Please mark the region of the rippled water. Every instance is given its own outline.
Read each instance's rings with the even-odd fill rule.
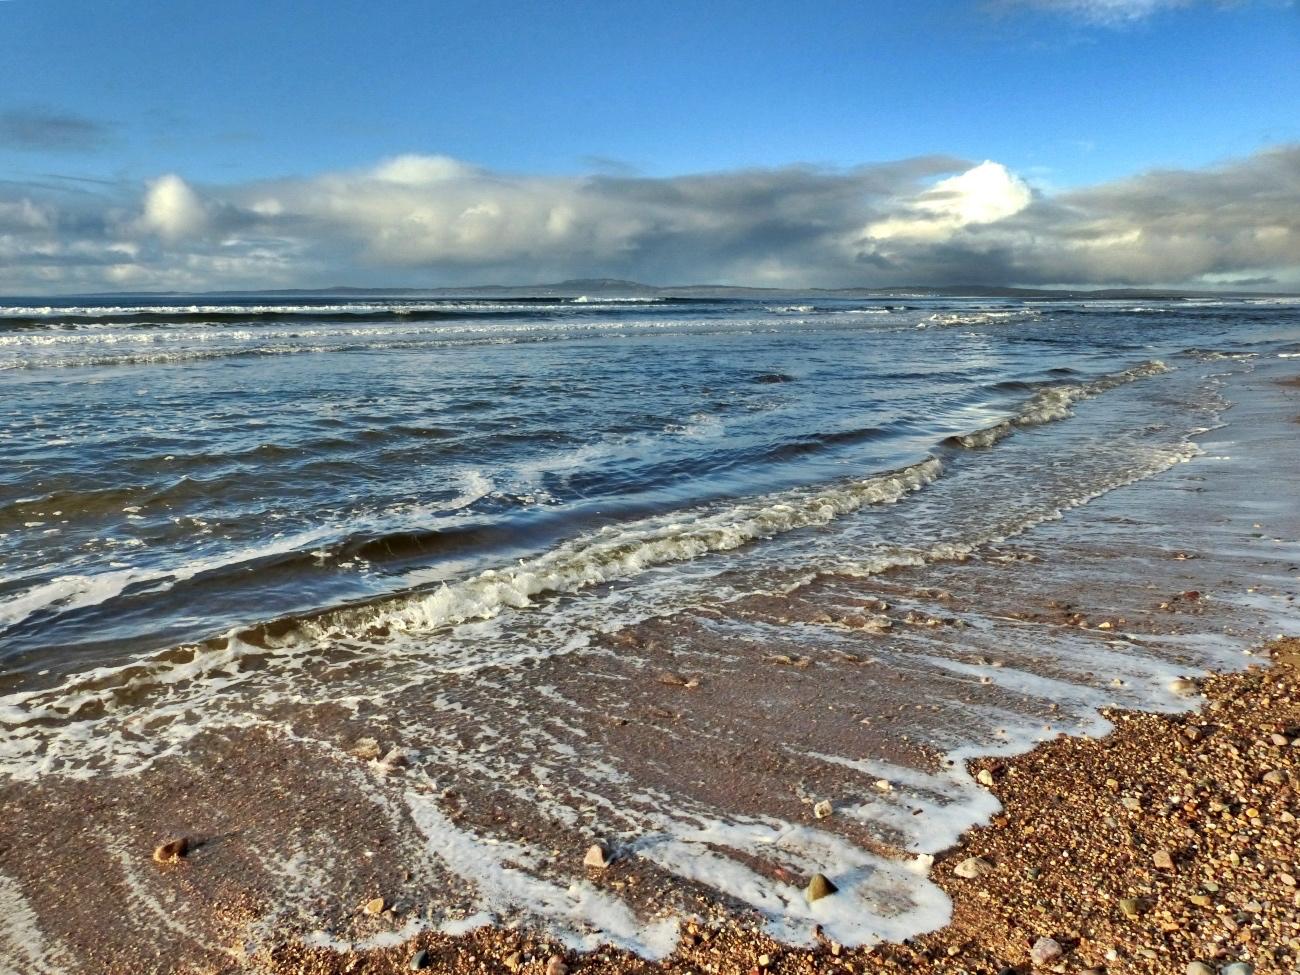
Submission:
[[[656,955],[672,943],[671,925],[642,902],[604,890],[577,904],[563,895],[568,871],[541,850],[617,835],[642,869],[760,913],[780,935],[798,941],[814,919],[848,942],[905,936],[941,920],[946,902],[907,856],[943,848],[991,807],[956,764],[962,755],[1024,747],[1044,729],[1097,731],[1099,705],[1179,707],[1170,678],[1227,661],[1277,623],[1276,604],[1241,599],[1183,625],[1137,622],[1151,611],[1128,589],[1092,603],[1133,631],[1120,640],[1041,621],[1026,644],[1024,607],[1099,591],[1109,564],[1152,587],[1206,587],[1193,573],[1227,572],[1239,541],[1221,541],[1190,478],[1207,478],[1229,502],[1250,494],[1218,464],[1214,435],[1259,372],[1285,365],[1300,341],[1300,305],[1283,301],[1049,302],[796,298],[778,301],[435,300],[21,305],[0,305],[0,455],[0,772],[57,791],[98,772],[125,791],[174,780],[169,763],[210,768],[216,730],[266,731],[285,748],[311,741],[322,766],[345,762],[350,740],[367,732],[409,751],[405,785],[374,763],[374,781],[311,785],[384,803],[426,889],[484,870],[476,898],[421,893],[425,924],[478,915],[544,919],[582,945],[608,939]],[[782,876],[828,871],[848,894],[813,911]],[[834,829],[799,824],[802,800],[831,795],[852,814]],[[1179,522],[1194,510],[1216,559],[1172,564],[1170,546],[1198,544]],[[508,809],[510,848],[495,821],[457,807],[467,795]],[[709,754],[719,772],[705,775],[680,749]],[[1245,451],[1263,471],[1272,433]]]

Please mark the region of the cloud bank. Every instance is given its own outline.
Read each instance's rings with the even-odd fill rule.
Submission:
[[[117,290],[247,289],[345,284],[430,286],[541,282],[571,277],[610,276],[667,284],[712,283],[786,287],[964,283],[1105,286],[1259,286],[1300,288],[1300,146],[1291,144],[1208,169],[1161,171],[1067,192],[1043,194],[1000,163],[933,156],[840,169],[796,166],[657,178],[602,174],[561,177],[500,172],[442,156],[404,155],[365,169],[232,185],[194,185],[178,174],[164,174],[143,185],[50,180],[39,183],[0,183],[0,294],[30,294]]]

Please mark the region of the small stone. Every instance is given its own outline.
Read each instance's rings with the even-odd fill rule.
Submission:
[[[874,788],[882,792],[890,792],[893,788],[892,784],[887,779],[879,779],[874,782]]]
[[[513,951],[504,959],[504,963],[507,969],[512,972],[518,972],[523,966],[522,954],[518,951]]]
[[[604,869],[609,866],[610,861],[606,852],[602,846],[598,844],[593,844],[586,852],[583,862],[584,866],[599,869]]]
[[[383,897],[377,897],[372,899],[365,904],[363,909],[365,914],[372,915],[376,915],[381,914],[385,909],[386,903]]]
[[[1297,882],[1295,877],[1288,873],[1278,873],[1277,876],[1281,883],[1289,887],[1297,887]]]
[[[1212,900],[1208,895],[1202,894],[1194,894],[1189,897],[1189,901],[1194,904],[1201,907],[1210,907],[1212,904]]]
[[[1140,801],[1136,798],[1131,796],[1126,796],[1121,798],[1121,804],[1126,808],[1132,811],[1139,811],[1141,807]]]
[[[818,819],[824,819],[830,817],[834,811],[830,800],[823,800],[816,803],[813,808],[814,816]]]
[[[167,841],[156,847],[153,853],[153,859],[159,863],[175,863],[187,855],[190,849],[190,841],[188,837],[181,836]]]
[[[836,893],[838,889],[827,877],[820,873],[816,873],[810,879],[805,892],[807,900],[811,903]]]
[[[1049,937],[1040,937],[1034,944],[1030,951],[1030,957],[1032,962],[1037,965],[1048,965],[1059,959],[1063,954],[1062,946],[1055,940]]]
[[[1171,854],[1166,850],[1159,850],[1153,854],[1152,861],[1155,867],[1164,870],[1174,870],[1174,863]]]
[[[771,962],[771,957],[767,954],[762,954],[758,956],[757,962],[760,968],[766,968],[770,966]]]
[[[427,969],[430,961],[428,949],[420,949],[412,955],[409,965],[410,969],[415,971]]]
[[[568,971],[568,967],[562,956],[554,953],[548,960],[545,970],[545,975],[567,975]]]
[[[1285,735],[1278,733],[1273,733],[1270,737],[1271,744],[1281,747],[1287,746],[1289,743]]]
[[[1189,963],[1186,968],[1186,975],[1215,975],[1215,970],[1207,963],[1197,960]]]
[[[1263,775],[1262,780],[1263,782],[1274,785],[1281,785],[1285,783],[1285,776],[1280,770],[1271,770]]]
[[[1182,696],[1191,696],[1195,694],[1199,691],[1199,685],[1196,681],[1180,677],[1171,681],[1168,686],[1169,690],[1173,693]]]
[[[1239,961],[1227,965],[1220,969],[1220,975],[1253,975],[1254,971],[1254,967],[1250,963]]]
[[[351,750],[351,754],[355,757],[364,760],[375,760],[379,758],[381,754],[381,750],[378,742],[375,738],[369,737],[363,737],[356,740]]]
[[[1099,623],[1097,628],[1101,630],[1109,630],[1113,628],[1113,624],[1109,620]]]
[[[952,869],[955,875],[964,879],[976,879],[986,875],[993,870],[993,863],[982,857],[974,856],[960,862]]]
[[[1140,912],[1140,906],[1137,898],[1124,898],[1119,901],[1120,908],[1126,917],[1131,918],[1135,918],[1139,916]]]
[[[986,769],[981,769],[977,776],[977,780],[982,786],[991,787],[994,783],[994,779],[990,770]]]

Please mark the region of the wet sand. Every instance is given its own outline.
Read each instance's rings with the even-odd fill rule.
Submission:
[[[681,948],[660,964],[606,949],[589,955],[557,952],[557,946],[516,932],[486,929],[461,937],[421,936],[393,948],[348,954],[286,946],[258,957],[253,969],[281,975],[403,972],[419,950],[427,953],[429,970],[440,972],[557,972],[556,956],[570,972],[754,973],[886,972],[937,973],[1028,971],[1182,972],[1195,960],[1217,969],[1236,960],[1251,963],[1257,973],[1292,973],[1300,962],[1300,826],[1296,818],[1300,771],[1300,640],[1289,639],[1268,648],[1274,665],[1207,679],[1202,712],[1177,716],[1114,712],[1116,731],[1104,739],[1062,738],[1017,758],[972,762],[972,772],[989,772],[990,789],[1006,807],[990,826],[972,830],[958,846],[936,859],[932,875],[953,899],[953,923],[935,934],[864,950],[845,950],[828,940],[813,951],[786,947],[729,918],[706,917],[685,925]],[[1043,937],[1061,945],[1061,959],[1041,967],[1031,964],[1030,950]],[[957,877],[953,868],[975,856],[986,861],[988,873],[971,879]],[[179,865],[175,880],[183,882],[186,865]]]

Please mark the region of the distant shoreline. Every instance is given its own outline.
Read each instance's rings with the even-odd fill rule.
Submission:
[[[491,284],[457,287],[362,287],[343,285],[315,288],[287,288],[203,291],[196,292],[166,291],[79,292],[56,295],[22,295],[0,296],[0,300],[66,300],[72,298],[117,298],[140,297],[169,298],[246,296],[393,297],[578,297],[584,295],[639,297],[754,298],[793,296],[815,296],[839,298],[946,298],[1049,300],[1120,300],[1273,299],[1300,298],[1300,293],[1230,290],[1199,290],[1147,288],[1029,288],[974,284],[945,286],[907,285],[884,287],[800,288],[778,288],[704,284],[658,286],[629,281],[606,279],[577,279],[551,283],[509,285]]]

